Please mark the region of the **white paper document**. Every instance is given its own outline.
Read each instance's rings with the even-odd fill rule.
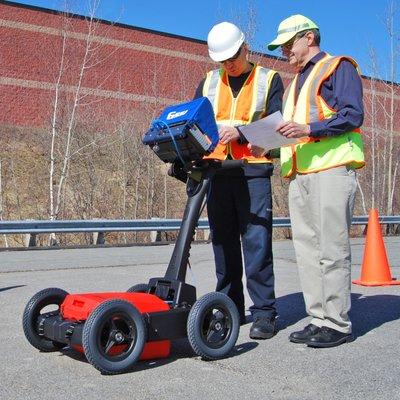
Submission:
[[[276,129],[280,123],[284,122],[281,112],[279,111],[259,120],[239,128],[250,144],[260,147],[266,150],[270,150],[300,142],[295,138],[287,138],[276,131]]]

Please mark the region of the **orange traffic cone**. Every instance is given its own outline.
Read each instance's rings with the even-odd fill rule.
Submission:
[[[400,281],[397,281],[392,278],[388,261],[377,210],[375,209],[371,209],[369,215],[364,255],[361,272],[361,279],[352,281],[355,284],[367,286],[399,285]]]

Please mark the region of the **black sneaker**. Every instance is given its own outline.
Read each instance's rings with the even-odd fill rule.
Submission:
[[[252,325],[250,329],[250,333],[249,335],[251,339],[260,340],[269,339],[273,337],[276,333],[275,318],[267,317],[256,316]]]

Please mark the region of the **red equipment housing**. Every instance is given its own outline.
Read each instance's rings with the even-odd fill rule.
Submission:
[[[127,301],[134,305],[141,314],[153,312],[167,311],[171,310],[168,304],[156,296],[151,294],[143,293],[115,292],[107,292],[105,293],[95,293],[73,294],[67,295],[60,308],[61,316],[65,319],[76,321],[82,321],[86,320],[92,311],[104,301],[114,299],[119,299]],[[171,345],[171,340],[163,340],[159,341],[147,342],[139,359],[144,360],[169,357]],[[82,346],[73,346],[76,350],[83,352]],[[118,346],[114,347],[113,352],[118,352]]]

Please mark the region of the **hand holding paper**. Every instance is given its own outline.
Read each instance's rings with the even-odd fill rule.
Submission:
[[[278,111],[270,115],[255,122],[240,127],[240,130],[251,145],[263,148],[265,150],[269,150],[289,145],[298,142],[298,139],[285,137],[280,133],[276,131],[278,127],[285,122],[280,111]]]
[[[310,133],[310,126],[305,124],[300,124],[293,121],[286,121],[279,125],[277,129],[277,131],[287,138],[301,138],[308,137]]]

